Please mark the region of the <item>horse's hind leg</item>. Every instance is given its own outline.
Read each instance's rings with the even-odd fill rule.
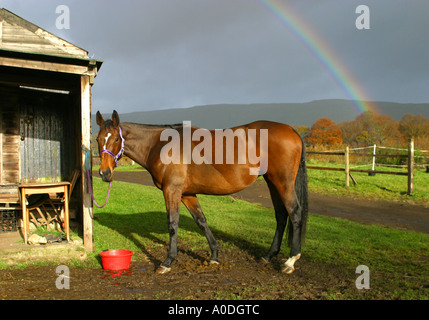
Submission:
[[[288,240],[291,248],[290,252],[290,256],[283,267],[282,272],[290,274],[295,270],[294,264],[301,256],[301,236],[302,214],[302,210],[300,206],[294,190],[293,188],[293,192],[289,192],[285,195],[284,202],[287,210],[289,214],[289,238]]]
[[[294,265],[297,260],[301,258],[301,225],[302,221],[301,216],[301,210],[300,205],[296,204],[294,209],[291,210],[290,219],[291,227],[290,225],[289,232],[291,233],[290,244],[291,248],[290,255],[289,259],[286,261],[282,271],[289,274],[293,272],[295,269]]]
[[[206,219],[202,211],[201,207],[197,198],[194,194],[190,196],[183,196],[182,201],[189,211],[190,212],[199,228],[203,231],[206,238],[209,244],[211,250],[211,254],[210,263],[218,263],[218,243],[215,239],[209,227],[208,227]]]
[[[267,255],[262,258],[266,261],[270,261],[273,257],[279,253],[281,246],[283,236],[287,221],[287,212],[282,200],[276,188],[270,180],[265,176],[264,177],[268,186],[275,211],[275,215],[277,224],[276,230],[272,244]]]
[[[270,250],[268,256],[270,259],[270,254],[274,255],[279,252],[281,243],[287,220],[287,216],[289,216],[289,224],[288,229],[289,235],[289,242],[291,249],[289,258],[282,269],[282,272],[291,273],[295,270],[294,264],[301,256],[301,209],[297,197],[296,198],[294,183],[292,183],[291,179],[281,179],[284,181],[289,181],[289,183],[280,183],[277,181],[275,183],[266,178],[267,183],[269,187],[276,213],[277,227],[275,236]]]

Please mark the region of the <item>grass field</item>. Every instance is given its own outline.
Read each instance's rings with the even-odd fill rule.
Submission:
[[[324,264],[332,264],[352,271],[359,265],[367,265],[371,271],[371,290],[373,294],[389,291],[389,297],[403,299],[429,299],[429,235],[410,231],[402,231],[374,225],[365,225],[345,220],[310,214],[305,248],[303,250],[308,261]],[[140,248],[166,250],[164,246],[160,247],[160,243],[168,243],[168,237],[164,201],[161,192],[153,187],[116,182],[112,186],[110,203],[103,209],[95,209],[95,214],[101,221],[95,223],[95,233],[96,253],[106,249],[127,248],[136,252],[135,259],[144,259],[144,254]],[[255,256],[262,256],[270,246],[275,226],[273,211],[256,204],[234,200],[230,197],[200,196],[200,201],[207,218],[209,225],[221,244],[221,250],[232,250],[236,247],[245,248]],[[193,250],[207,248],[206,240],[187,211],[182,205],[179,235],[179,246],[185,246]],[[106,195],[107,185],[99,179],[94,179],[94,188],[96,197],[101,198]],[[283,245],[282,254],[289,255],[287,246]],[[351,295],[349,299],[357,298]]]
[[[429,299],[429,234],[400,230],[374,225],[367,225],[341,219],[317,215],[310,212],[306,242],[303,248],[302,268],[310,275],[309,279],[316,282],[324,276],[319,269],[331,268],[356,280],[355,270],[358,265],[368,266],[371,272],[371,287],[364,296],[355,290],[345,290],[340,299]],[[75,260],[70,262],[70,267],[100,269],[99,252],[108,249],[126,248],[134,252],[133,261],[147,261],[147,252],[157,252],[161,257],[167,254],[168,234],[164,200],[161,192],[153,187],[114,181],[109,202],[104,209],[94,208],[94,228],[95,252],[88,255],[89,259],[83,262]],[[271,243],[275,227],[274,211],[257,204],[234,199],[230,197],[198,196],[209,225],[220,244],[220,257],[243,252],[256,259],[266,253]],[[376,198],[423,203],[429,199],[428,192],[429,188],[427,174],[423,172],[416,172],[416,193],[409,197],[405,195],[406,183],[398,180],[406,177],[379,175],[370,178],[365,174],[354,174],[359,185],[344,188],[344,172],[308,170],[310,191],[357,197],[364,199]],[[207,241],[184,206],[182,204],[179,233],[179,248],[186,248],[187,252],[209,251]],[[98,178],[94,178],[94,192],[97,200],[102,199],[106,196],[108,185]],[[275,293],[284,290],[275,284],[261,284],[260,288],[268,299],[277,297]],[[329,286],[325,288],[324,298],[339,299],[338,291],[329,292]],[[231,297],[231,292],[219,289],[215,297]],[[289,249],[284,242],[280,255],[288,257]],[[121,166],[118,170],[142,170],[135,166],[131,167]],[[239,299],[248,299],[249,290],[241,295],[233,297]],[[26,263],[19,268],[37,265]],[[54,260],[39,263],[56,264]],[[8,268],[0,263],[0,269]],[[348,282],[347,287],[355,285]]]
[[[314,192],[340,195],[370,199],[379,199],[400,201],[419,204],[428,205],[429,201],[429,175],[424,169],[415,170],[414,185],[414,193],[410,196],[407,195],[407,176],[379,174],[369,177],[367,173],[362,173],[354,172],[352,173],[358,184],[354,185],[350,180],[350,187],[345,188],[345,176],[344,172],[336,171],[318,170],[308,169],[309,190]],[[329,167],[342,167],[339,165],[319,161],[309,160],[307,165]],[[141,166],[137,165],[127,165],[116,168],[117,171],[137,171],[142,170]],[[400,169],[388,167],[377,167],[378,170],[407,172],[403,169]],[[370,169],[370,165],[366,167],[358,167],[361,169]],[[92,170],[98,170],[97,166]]]
[[[401,201],[412,203],[425,204],[429,204],[429,174],[422,170],[414,170],[414,191],[411,196],[407,196],[407,176],[380,174],[374,176],[370,176],[366,173],[353,172],[352,173],[358,184],[354,185],[350,179],[350,187],[345,188],[345,173],[340,171],[332,171],[308,169],[309,189],[314,192],[335,194],[353,197],[359,197],[369,199],[377,199]],[[341,165],[330,164],[314,161],[308,163],[308,165],[328,167],[341,167]],[[403,169],[397,169],[389,167],[377,167],[376,170],[395,171],[407,172]],[[368,170],[371,166],[358,168]]]

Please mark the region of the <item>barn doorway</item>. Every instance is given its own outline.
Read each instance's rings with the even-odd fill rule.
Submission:
[[[25,88],[22,90],[24,94],[20,106],[20,152],[21,156],[20,163],[20,183],[45,182],[58,182],[67,179],[70,175],[73,169],[77,167],[76,146],[76,119],[73,115],[73,111],[70,105],[70,100],[69,93],[44,92]]]

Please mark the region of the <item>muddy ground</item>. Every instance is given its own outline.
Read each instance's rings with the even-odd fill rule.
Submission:
[[[356,271],[335,265],[321,265],[306,259],[305,254],[296,264],[297,269],[291,276],[279,272],[281,265],[287,257],[280,255],[269,264],[265,264],[249,252],[238,247],[222,252],[222,261],[220,265],[209,265],[207,261],[209,257],[207,248],[203,248],[199,251],[192,251],[179,245],[179,254],[171,273],[164,275],[158,275],[153,272],[165,257],[167,244],[150,252],[150,259],[142,261],[133,261],[130,269],[120,274],[111,273],[100,268],[70,268],[70,274],[65,278],[61,278],[56,272],[56,266],[31,267],[21,270],[10,269],[0,272],[0,299],[91,299],[188,299],[192,300],[235,299],[267,300],[288,299],[391,299],[394,288],[382,290],[358,290],[355,285]],[[428,209],[421,206],[414,206],[393,202],[355,200],[323,195],[310,194],[310,212],[349,219],[365,223],[377,223],[404,229],[409,229],[429,233],[429,224]],[[233,195],[234,197],[257,202],[267,206],[272,206],[264,181],[258,181],[244,192]],[[119,180],[154,185],[146,172],[115,172],[115,178]],[[64,285],[69,284],[69,289],[58,290],[57,283]],[[370,276],[376,281],[377,274]]]
[[[162,249],[152,253],[157,261],[134,261],[130,269],[121,273],[113,273],[101,269],[71,268],[69,276],[69,289],[57,289],[57,280],[63,285],[67,284],[56,274],[56,266],[32,267],[21,270],[9,270],[0,272],[0,299],[24,299],[28,300],[51,299],[163,299],[187,299],[191,300],[238,299],[262,300],[295,299],[327,299],[359,294],[364,298],[369,295],[365,292],[358,292],[354,284],[356,276],[353,269],[346,271],[335,266],[315,265],[304,259],[296,264],[298,268],[291,276],[279,272],[283,257],[276,258],[271,264],[264,264],[244,251],[236,250],[222,253],[223,262],[219,265],[207,265],[207,251],[191,252],[182,247],[172,270],[169,274],[161,275],[154,273],[155,267],[163,260],[166,251]]]

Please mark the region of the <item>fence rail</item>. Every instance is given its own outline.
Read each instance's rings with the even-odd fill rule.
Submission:
[[[402,154],[376,154],[375,150],[376,150],[375,146],[355,148],[351,149],[347,146],[344,151],[340,150],[330,151],[307,151],[306,154],[344,156],[344,168],[334,167],[313,166],[309,165],[306,167],[309,169],[318,170],[341,171],[345,172],[345,183],[346,187],[350,187],[350,179],[352,179],[353,183],[357,184],[356,180],[351,173],[354,172],[360,172],[372,174],[380,174],[397,175],[408,176],[407,183],[407,194],[411,195],[414,189],[414,173],[415,163],[414,159],[417,158],[414,154],[414,141],[411,139],[408,146],[408,149],[390,148],[379,146],[377,148],[399,150],[404,151],[408,151],[406,155]],[[375,170],[375,158],[389,158],[397,158],[408,159],[407,164],[407,172],[402,172],[379,170]],[[350,156],[357,157],[373,157],[372,169],[368,170],[362,169],[358,169],[350,167]],[[362,150],[364,149],[372,149],[374,150],[372,154],[361,153],[350,153],[350,150]],[[94,164],[99,164],[100,156],[93,155]],[[124,156],[121,160],[127,163],[132,163],[132,160]],[[429,152],[429,150],[419,150],[420,153]],[[426,170],[429,172],[429,165]]]
[[[407,155],[401,154],[376,154],[376,146],[351,149],[347,146],[344,152],[340,150],[323,152],[317,151],[307,151],[307,154],[328,155],[333,155],[344,156],[344,168],[338,168],[315,166],[307,166],[308,169],[320,170],[339,171],[345,172],[345,183],[346,187],[350,187],[350,177],[355,184],[357,183],[351,172],[366,172],[370,174],[380,174],[399,175],[408,176],[407,183],[407,194],[410,195],[414,192],[414,166],[415,168],[414,142],[411,138],[407,149],[394,149],[397,150],[409,151]],[[408,159],[407,164],[407,172],[400,172],[380,170],[375,170],[375,158],[387,158],[387,157]],[[350,166],[350,150],[357,150],[368,149],[373,147],[373,154],[357,153],[353,153],[352,156],[363,157],[373,157],[372,169],[369,170],[352,168]],[[378,147],[382,148],[386,149],[386,147]],[[426,152],[425,150],[420,152]]]

